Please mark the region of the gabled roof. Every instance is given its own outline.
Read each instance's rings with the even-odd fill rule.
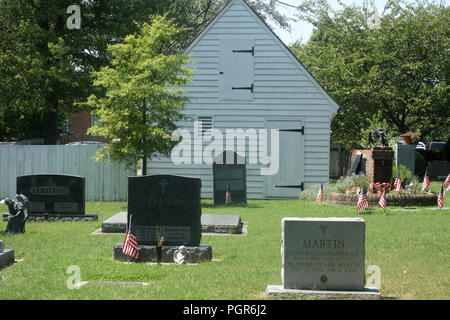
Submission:
[[[301,62],[298,58],[289,48],[273,31],[268,25],[250,5],[244,0],[229,0],[228,2],[212,20],[208,24],[197,36],[191,43],[183,52],[187,55],[190,51],[200,40],[215,24],[232,5],[237,4],[242,4],[249,11],[250,15],[254,16],[259,23],[260,23],[262,28],[266,30],[274,39],[277,43],[281,44],[282,51],[283,49],[289,57],[290,55],[299,68],[314,85],[326,98],[329,102],[332,108],[331,113],[332,119],[336,114],[339,106],[334,100],[319,83],[306,68]]]

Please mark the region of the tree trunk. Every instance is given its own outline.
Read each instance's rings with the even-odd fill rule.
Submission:
[[[146,176],[147,174],[147,155],[146,153],[142,159],[142,169],[141,167],[142,176]],[[143,124],[145,127],[147,119],[146,114],[147,111],[146,106],[146,101],[144,97],[142,107],[142,118]],[[146,142],[146,138],[144,134],[142,137],[143,146]]]
[[[44,134],[44,144],[49,145],[55,145],[57,142],[58,113],[58,102],[56,97],[53,95],[46,99],[46,109],[44,113],[44,122],[45,126],[43,134]]]
[[[142,159],[142,163],[141,174],[142,176],[146,176],[147,174],[147,158],[145,155]]]

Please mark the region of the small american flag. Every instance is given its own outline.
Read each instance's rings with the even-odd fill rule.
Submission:
[[[447,177],[444,182],[444,186],[445,190],[450,190],[450,172],[449,175]]]
[[[128,229],[123,246],[122,252],[127,255],[137,259],[139,259],[139,250],[137,242],[135,235],[131,232],[131,215],[130,218],[129,227]]]
[[[227,188],[226,192],[225,201],[227,204],[232,202],[231,194],[230,189],[229,183],[228,185],[227,183]]]
[[[379,202],[379,206],[384,210],[382,211],[386,212],[386,191],[384,190],[381,196]]]
[[[441,186],[441,190],[438,196],[438,202],[437,200],[438,205],[438,209],[441,210],[443,206],[443,202],[444,190],[443,186]]]
[[[400,173],[399,172],[395,180],[394,185],[395,190],[400,194],[402,193],[401,181],[400,177]]]
[[[365,189],[363,186],[363,188],[360,195],[359,196],[357,204],[357,212],[359,212],[367,208],[368,208],[368,203]]]
[[[323,184],[321,184],[320,187],[316,200],[317,201],[319,202],[323,201],[324,195],[323,188]]]
[[[425,191],[429,185],[430,184],[430,180],[428,174],[427,176],[427,172],[426,170],[424,177],[422,187],[422,191]]]

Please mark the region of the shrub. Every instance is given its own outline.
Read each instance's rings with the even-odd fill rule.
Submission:
[[[359,187],[361,191],[363,187],[367,190],[368,190],[370,181],[368,177],[366,176],[353,175],[352,178],[352,186],[357,188]]]
[[[405,190],[410,193],[413,194],[417,194],[422,193],[421,189],[422,187],[422,183],[417,176],[412,176],[412,177],[407,185],[405,185]]]
[[[403,165],[401,164],[398,166],[394,166],[393,169],[393,179],[395,180],[396,176],[397,178],[398,173],[400,173],[401,181],[402,181],[402,185],[406,185],[410,184],[410,182],[413,176],[412,172]]]
[[[324,196],[324,200],[326,200],[330,192],[334,192],[345,193],[348,188],[360,188],[365,187],[367,191],[369,184],[369,178],[365,176],[351,175],[353,176],[343,176],[338,179],[335,183],[327,184],[323,184]],[[319,191],[320,184],[316,184],[307,188],[300,193],[300,200],[306,200],[315,201]]]
[[[342,175],[336,182],[334,186],[334,189],[338,192],[343,193],[349,188],[353,187],[353,181],[352,177],[347,176],[343,177]]]
[[[319,192],[320,184],[315,184],[311,186],[310,186],[300,193],[300,199],[302,200],[306,200],[315,201]],[[324,202],[327,198],[329,193],[335,191],[335,187],[333,183],[333,185],[327,184],[323,184],[324,200]]]

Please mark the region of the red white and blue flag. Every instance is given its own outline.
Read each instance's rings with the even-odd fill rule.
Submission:
[[[321,184],[320,187],[316,200],[318,202],[319,202],[323,201],[324,195],[323,188],[323,184]]]
[[[381,196],[379,202],[379,206],[384,210],[382,211],[386,212],[386,191],[384,190]]]
[[[364,186],[363,188],[360,195],[359,196],[357,204],[357,212],[359,212],[368,208],[368,204],[366,192]]]
[[[428,174],[427,176],[427,172],[426,170],[424,177],[422,187],[422,192],[426,190],[430,183],[430,180]]]
[[[444,183],[444,187],[446,191],[450,190],[450,172],[449,174],[445,180]]]
[[[139,250],[136,237],[135,236],[131,230],[131,215],[130,217],[129,226],[125,239],[123,246],[122,252],[127,255],[137,259],[139,259]]]
[[[396,191],[400,194],[402,193],[402,188],[401,183],[400,174],[399,172],[395,180],[394,185],[393,185]]]
[[[230,189],[230,187],[228,183],[227,185],[226,193],[225,197],[225,201],[227,204],[232,202],[231,194]]]
[[[438,204],[438,209],[441,210],[443,206],[443,203],[444,189],[442,185],[441,188],[440,193],[439,193],[437,202]]]

